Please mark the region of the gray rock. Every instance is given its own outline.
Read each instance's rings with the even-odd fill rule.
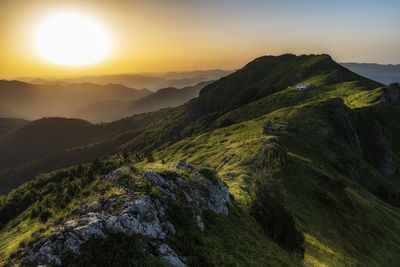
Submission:
[[[156,172],[151,170],[149,170],[145,172],[145,179],[146,177],[148,181],[154,185],[156,185],[160,187],[168,188],[169,190],[173,190],[176,186],[174,182],[174,181],[164,179],[163,177]]]
[[[111,180],[116,181],[120,179],[123,175],[123,174],[128,173],[131,171],[129,167],[124,166],[117,169],[106,175],[101,177],[100,180]]]
[[[187,168],[186,161],[185,159],[180,159],[178,162],[174,163],[169,166],[170,168],[185,169]]]
[[[296,89],[301,91],[311,89],[315,87],[314,85],[310,84],[300,84],[296,86]]]
[[[200,215],[196,215],[195,217],[195,221],[197,225],[201,231],[204,231],[204,224],[202,220]]]
[[[176,234],[176,230],[172,223],[164,219],[166,208],[158,198],[152,198],[148,195],[141,196],[130,193],[108,198],[103,197],[99,200],[83,206],[80,211],[80,217],[67,220],[61,225],[54,227],[51,236],[39,240],[28,248],[26,255],[29,262],[41,265],[52,263],[63,265],[56,251],[69,251],[79,255],[81,245],[90,240],[99,238],[106,239],[112,234],[123,234],[129,236],[136,234],[142,235],[147,246],[156,246],[159,256],[175,266],[186,266],[181,259],[166,243],[167,236]],[[179,177],[165,178],[155,171],[146,171],[144,177],[152,184],[158,187],[161,192],[169,198],[177,199],[172,190],[180,190],[191,203],[204,210],[211,210],[217,213],[227,215],[229,211],[227,206],[230,202],[230,196],[226,185],[218,179],[217,182],[209,180],[196,170],[187,167],[185,162],[180,162],[177,166],[188,169],[190,176],[190,183]],[[120,168],[107,175],[102,179],[117,179],[128,169]],[[200,230],[204,232],[204,224],[199,214],[194,218]]]
[[[173,235],[177,234],[176,233],[176,230],[172,223],[168,221],[165,223],[165,224],[168,230],[168,232],[172,234]]]
[[[162,258],[174,266],[178,267],[182,267],[186,266],[178,256],[175,251],[170,248],[167,244],[163,244],[159,247],[158,251],[161,257]]]
[[[98,211],[102,209],[102,205],[97,201],[95,201],[93,202],[88,205],[88,209],[93,212],[94,212]]]

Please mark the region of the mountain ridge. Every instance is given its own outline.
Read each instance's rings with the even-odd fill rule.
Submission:
[[[226,184],[237,206],[238,212],[233,212],[233,217],[223,219],[213,214],[204,216],[207,228],[212,224],[227,235],[222,240],[234,238],[239,244],[248,240],[247,256],[236,261],[253,265],[269,264],[253,253],[273,250],[287,265],[334,266],[396,265],[400,260],[398,253],[400,241],[400,184],[398,179],[400,164],[398,153],[400,146],[397,136],[400,126],[400,84],[386,86],[356,74],[336,63],[328,55],[314,55],[302,56],[284,55],[280,57],[260,57],[240,70],[205,87],[198,97],[180,106],[132,116],[114,122],[98,125],[99,141],[58,151],[34,162],[26,162],[25,177],[28,182],[0,198],[0,216],[5,224],[0,231],[0,247],[11,253],[18,246],[27,250],[27,242],[10,242],[9,235],[14,235],[16,240],[33,241],[28,236],[35,232],[38,237],[49,237],[51,227],[68,212],[89,201],[102,176],[121,166],[128,166],[138,173],[157,169],[162,177],[186,177],[184,173],[172,174],[169,165],[183,159],[200,168],[201,174],[215,182],[216,174]],[[199,257],[192,264],[214,262],[209,256],[221,253],[220,248],[228,252],[238,247],[224,247],[216,235],[211,241],[207,231],[204,238],[195,230],[184,230],[169,244],[180,256]],[[155,198],[165,193],[146,187],[141,177],[123,176],[134,191],[147,190]],[[266,239],[261,241],[246,234],[236,220],[240,217],[251,220],[254,224],[246,222],[248,230],[263,229],[255,235]],[[263,134],[263,127],[268,120],[274,125],[285,125],[281,135]],[[100,188],[101,195],[112,196],[121,190],[121,183],[111,183]],[[179,218],[193,218],[182,203],[173,206]],[[37,169],[55,171],[31,179]],[[208,245],[207,256],[195,245],[199,243]],[[106,241],[100,250],[106,250],[116,245]],[[0,176],[0,181],[12,175],[12,169]],[[175,225],[193,225],[188,221],[183,219]],[[314,85],[302,90],[296,87],[300,84]],[[48,229],[43,233],[38,232],[39,226]],[[291,254],[291,260],[287,260],[284,252]],[[28,228],[34,222],[38,228]],[[122,254],[126,260],[133,256]],[[27,188],[36,188],[30,194]],[[12,229],[16,225],[20,226],[18,231]],[[230,258],[229,254],[222,253],[223,257]],[[74,165],[68,169],[54,170]],[[89,247],[91,254],[96,247]],[[65,166],[55,165],[63,161]]]

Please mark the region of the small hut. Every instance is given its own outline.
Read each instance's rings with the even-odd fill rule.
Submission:
[[[274,125],[270,122],[272,121],[268,121],[264,124],[263,129],[263,133],[269,135],[280,135],[284,131],[284,127],[279,125]]]

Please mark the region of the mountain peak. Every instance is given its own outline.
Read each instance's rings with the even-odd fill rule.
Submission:
[[[285,54],[278,56],[266,56],[258,57],[235,72],[205,87],[200,93],[198,104],[203,112],[208,113],[233,109],[244,104],[249,103],[263,97],[312,78],[321,77],[330,83],[342,82],[345,80],[356,80],[360,77],[339,65],[328,55],[324,54],[320,55],[302,55],[298,56],[291,54]]]

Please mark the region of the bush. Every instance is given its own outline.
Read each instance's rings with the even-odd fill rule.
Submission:
[[[204,177],[210,180],[214,183],[214,185],[218,186],[218,180],[217,176],[216,171],[208,168],[201,168],[199,171]]]
[[[44,223],[45,222],[52,216],[52,213],[47,209],[43,210],[42,210],[39,216],[40,221]]]
[[[62,261],[65,266],[170,266],[163,261],[153,256],[147,251],[143,249],[143,242],[139,236],[133,236],[131,237],[120,234],[118,235],[113,235],[106,239],[93,239],[82,245],[80,254],[78,255],[71,253],[65,256]]]
[[[150,163],[155,161],[155,160],[152,154],[152,151],[148,150],[146,150],[145,153],[144,157],[146,158],[149,163],[150,161]]]

